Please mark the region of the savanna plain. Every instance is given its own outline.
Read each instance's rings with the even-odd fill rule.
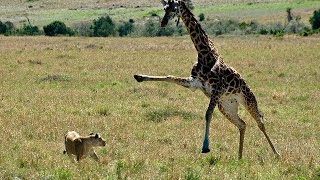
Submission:
[[[319,60],[320,36],[306,37],[286,36],[280,39],[266,36],[219,37],[214,39],[226,62],[238,70],[248,82],[256,95],[261,109],[265,115],[266,128],[282,156],[279,160],[275,158],[263,135],[252,118],[244,109],[240,109],[240,115],[247,123],[243,160],[237,161],[238,139],[239,133],[236,127],[223,117],[219,111],[215,110],[211,130],[211,152],[207,154],[200,154],[204,128],[204,114],[209,100],[199,91],[193,92],[173,84],[153,82],[138,83],[132,78],[135,73],[189,76],[191,67],[197,58],[191,39],[187,36],[171,38],[120,38],[44,37],[0,37],[0,65],[1,83],[0,97],[1,139],[0,170],[1,178],[41,179],[127,179],[258,179],[319,179],[320,171],[320,153],[319,114],[320,88]],[[107,147],[97,148],[97,152],[101,159],[101,164],[88,157],[79,163],[72,163],[64,153],[64,134],[70,130],[75,130],[84,135],[94,132],[98,132],[107,139]]]
[[[211,152],[206,154],[201,153],[205,122],[204,117],[209,100],[201,91],[194,92],[179,86],[163,82],[147,82],[139,83],[133,78],[133,74],[172,75],[186,77],[190,75],[192,65],[196,62],[196,51],[189,37],[125,37],[100,38],[86,37],[52,37],[38,36],[32,37],[0,36],[0,179],[195,179],[320,179],[320,35],[305,37],[290,35],[279,37],[255,35],[245,36],[227,36],[212,37],[226,63],[233,67],[244,77],[256,96],[261,110],[264,114],[267,131],[281,155],[280,159],[274,156],[265,138],[250,115],[241,106],[240,115],[247,124],[245,137],[243,159],[238,161],[239,130],[215,108],[210,131]],[[82,3],[73,4],[67,0],[65,5],[59,1],[36,1],[4,0],[0,12],[1,18],[17,23],[25,23],[25,12],[33,24],[40,25],[48,24],[51,20],[62,20],[69,23],[96,18],[105,13],[103,9],[91,9],[94,3],[102,7],[113,7],[112,1],[78,1]],[[255,3],[248,5],[248,1],[234,5],[225,5],[221,2],[207,7],[208,0],[201,0],[196,12],[203,12],[213,19],[217,12],[221,17],[228,15],[246,20],[256,17],[259,22],[268,22],[280,17],[285,17],[285,8],[290,4],[294,6],[294,10],[306,23],[314,10],[320,6],[318,1],[294,1],[276,0],[271,3]],[[100,163],[88,157],[79,163],[72,163],[67,156],[63,154],[65,133],[73,129],[83,135],[93,132],[99,132],[107,141],[107,146],[96,148]],[[162,10],[157,1],[141,0],[142,7],[120,8],[110,9],[107,13],[114,13],[115,19],[122,19],[123,14],[128,13],[127,19],[131,17],[143,18],[148,12]],[[122,0],[114,5],[133,3],[126,0]],[[73,6],[81,10],[74,10]]]

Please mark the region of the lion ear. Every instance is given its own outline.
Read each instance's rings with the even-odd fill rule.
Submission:
[[[100,137],[99,136],[96,132],[95,137],[96,138]]]

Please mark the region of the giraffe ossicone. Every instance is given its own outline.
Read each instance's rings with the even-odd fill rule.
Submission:
[[[168,21],[176,16],[181,17],[190,35],[192,41],[198,53],[198,61],[192,68],[190,77],[185,78],[172,76],[162,76],[134,75],[134,77],[138,82],[149,81],[162,81],[174,83],[192,90],[198,89],[202,90],[205,95],[211,99],[205,114],[205,130],[202,151],[204,153],[210,152],[209,143],[209,132],[213,111],[216,106],[225,117],[239,129],[240,135],[238,157],[240,159],[242,158],[244,137],[246,127],[246,123],[238,116],[238,110],[239,104],[243,105],[255,120],[266,138],[274,154],[279,157],[280,156],[266,132],[263,120],[263,116],[259,109],[255,96],[245,81],[238,72],[231,67],[224,63],[222,56],[218,53],[218,49],[210,39],[190,10],[189,10],[184,2],[180,0],[161,0],[164,6],[165,14],[161,22],[161,26],[167,25]]]

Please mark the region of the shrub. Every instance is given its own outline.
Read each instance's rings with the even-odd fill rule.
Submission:
[[[165,27],[161,27],[159,28],[157,33],[156,36],[172,36],[175,32],[175,28],[172,26],[167,26]]]
[[[117,32],[118,30],[119,36],[122,36],[120,37],[125,36],[126,36],[130,34],[134,31],[134,27],[133,23],[130,23],[133,21],[128,21],[130,22],[125,22],[120,25],[119,26]]]
[[[91,27],[92,23],[90,22],[80,22],[78,23],[77,23],[73,25],[73,29],[76,31],[77,35],[84,36],[91,36],[93,35],[93,31]]]
[[[239,28],[242,32],[244,34],[257,34],[259,32],[260,28],[261,25],[257,22],[256,21],[252,21],[249,23],[243,22],[239,23]]]
[[[257,28],[257,32],[260,34],[267,35],[265,34],[279,35],[283,35],[285,31],[285,27],[279,22],[275,23],[270,23],[266,25],[259,25]]]
[[[174,35],[181,36],[188,34],[188,32],[185,26],[183,25],[178,25],[175,30],[175,31]]]
[[[14,31],[14,27],[15,28],[13,23],[9,21],[7,21],[3,24],[5,24],[7,28],[7,32],[11,32]]]
[[[105,37],[115,35],[116,33],[115,25],[110,16],[105,16],[107,17],[101,17],[97,20],[95,20],[94,19],[92,28],[93,30],[93,35],[99,37]]]
[[[17,34],[22,35],[26,35],[31,36],[36,35],[40,35],[41,33],[38,27],[36,26],[28,25],[24,24],[21,28],[17,30]]]
[[[294,19],[290,21],[286,27],[285,30],[286,33],[302,33],[305,29],[306,27],[304,23],[298,20]]]
[[[3,23],[0,21],[0,34],[5,34],[7,31],[7,26]]]
[[[239,24],[240,23],[236,20],[235,20],[229,19],[231,20],[221,20],[213,21],[212,23],[208,24],[208,33],[216,36],[224,34],[233,32],[240,29]]]
[[[66,26],[63,22],[57,21],[55,21],[53,22],[48,25],[43,27],[43,28],[45,35],[49,36],[66,35],[70,35],[70,36],[74,35],[74,31],[70,28]]]
[[[145,24],[142,32],[142,36],[152,37],[157,36],[172,36],[175,32],[175,28],[168,24],[166,27],[160,27],[159,22],[152,19],[149,19]]]
[[[14,31],[14,24],[12,22],[8,21],[7,21],[4,23],[0,21],[0,34],[4,34],[7,35],[13,31]]]
[[[304,27],[303,31],[301,32],[300,33],[301,36],[308,36],[314,33],[314,32],[311,28],[307,27]]]
[[[199,21],[204,21],[205,20],[205,16],[204,13],[200,13],[199,16]]]
[[[319,29],[320,27],[320,9],[315,11],[314,10],[313,16],[309,19],[311,20],[309,20],[312,26],[312,29]]]
[[[275,22],[277,23],[272,23],[267,25],[267,31],[269,34],[276,35],[283,34],[285,29],[285,27],[279,22]]]
[[[144,27],[142,33],[143,36],[151,37],[156,36],[157,32],[159,27],[158,27],[159,25],[152,20],[150,18],[144,25]]]

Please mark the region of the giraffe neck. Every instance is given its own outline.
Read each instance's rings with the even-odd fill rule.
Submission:
[[[220,56],[217,49],[214,44],[208,37],[207,33],[203,30],[200,24],[189,9],[186,6],[184,2],[180,1],[179,2],[179,9],[181,17],[181,18],[185,24],[196,49],[198,52],[199,57],[197,58],[203,59],[203,64],[205,64],[209,66],[211,66],[217,61]],[[211,54],[210,58],[201,58],[204,56],[210,55],[208,54]]]

